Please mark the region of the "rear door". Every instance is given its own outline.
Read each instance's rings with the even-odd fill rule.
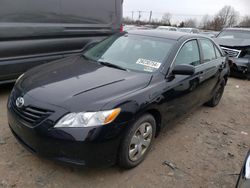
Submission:
[[[214,92],[220,81],[220,75],[222,68],[222,67],[225,62],[225,57],[221,56],[219,51],[214,43],[209,39],[203,38],[205,39],[199,39],[199,43],[202,57],[202,63],[201,65],[196,68],[198,68],[200,72],[200,76],[199,76],[201,84],[201,94],[204,96],[202,102],[207,102],[212,96]]]

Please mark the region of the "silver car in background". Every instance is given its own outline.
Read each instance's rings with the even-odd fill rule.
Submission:
[[[175,27],[169,26],[159,26],[155,29],[157,30],[168,31],[177,31],[179,30]]]
[[[200,29],[192,28],[179,28],[178,31],[187,33],[196,34],[200,33],[199,30]]]

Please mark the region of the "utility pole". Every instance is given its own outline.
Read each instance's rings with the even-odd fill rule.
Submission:
[[[134,11],[132,11],[132,20],[134,20]]]
[[[149,23],[151,23],[152,17],[152,11],[150,11]]]
[[[138,11],[139,13],[138,21],[139,20],[140,22],[141,16],[142,11]]]

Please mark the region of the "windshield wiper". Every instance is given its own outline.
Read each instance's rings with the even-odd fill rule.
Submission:
[[[99,63],[105,66],[111,67],[122,70],[127,71],[127,69],[117,65],[107,62],[102,61],[98,61]]]

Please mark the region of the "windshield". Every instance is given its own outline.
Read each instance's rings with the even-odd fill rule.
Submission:
[[[177,41],[160,38],[144,36],[135,35],[127,34],[117,35],[112,36],[105,40],[101,42],[89,50],[84,54],[85,57],[94,61],[107,63],[115,65],[125,69],[144,72],[154,72],[158,70],[164,62],[165,59],[168,55],[173,45]]]
[[[222,38],[235,39],[233,38],[238,39],[236,38],[241,39],[250,39],[250,31],[230,31],[224,30],[226,31],[222,31],[218,36],[218,38]]]

